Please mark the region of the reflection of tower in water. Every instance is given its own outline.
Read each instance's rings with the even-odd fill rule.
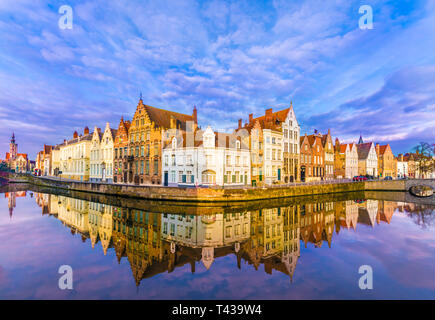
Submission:
[[[13,211],[16,206],[16,198],[19,197],[25,197],[26,195],[26,191],[21,191],[17,192],[13,191],[15,192],[9,192],[5,193],[5,197],[8,198],[8,210],[10,218],[11,219],[12,219],[13,213]]]

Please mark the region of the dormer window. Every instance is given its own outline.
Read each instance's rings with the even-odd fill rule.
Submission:
[[[176,138],[173,138],[172,141],[172,149],[175,149],[176,147],[177,142]]]

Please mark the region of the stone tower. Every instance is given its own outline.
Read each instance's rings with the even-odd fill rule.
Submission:
[[[15,159],[17,155],[17,152],[18,146],[15,141],[15,139],[14,132],[11,138],[10,147],[9,153],[10,151],[10,157],[11,159]]]

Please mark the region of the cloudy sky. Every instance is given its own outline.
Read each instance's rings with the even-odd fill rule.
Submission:
[[[297,1],[287,0],[263,1],[244,0],[222,1],[161,0],[157,1],[76,1],[0,0],[0,158],[4,158],[12,131],[16,134],[20,152],[28,152],[33,159],[44,143],[56,144],[71,136],[74,130],[82,132],[84,127],[104,126],[107,121],[116,129],[121,116],[132,118],[141,91],[145,104],[191,114],[193,106],[197,106],[200,126],[212,125],[215,129],[229,130],[235,127],[239,118],[247,119],[250,112],[259,117],[268,108],[281,109],[289,106],[292,100],[303,133],[331,128],[333,136],[345,141],[356,141],[361,131],[365,139],[383,143],[389,141],[395,153],[406,152],[421,141],[435,142],[435,0],[382,1],[378,0]],[[373,9],[373,29],[359,29],[360,5],[370,5]],[[73,29],[61,29],[57,23],[61,15],[58,11],[63,4],[73,8]]]

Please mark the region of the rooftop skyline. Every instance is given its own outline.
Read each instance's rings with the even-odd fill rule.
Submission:
[[[82,133],[85,126],[104,128],[107,121],[116,129],[120,118],[132,119],[141,93],[145,104],[191,115],[194,104],[198,109],[198,123],[204,128],[209,124],[216,130],[228,131],[236,128],[239,117],[246,122],[250,113],[260,117],[268,107],[277,110],[289,107],[291,100],[303,134],[310,134],[316,129],[325,134],[330,127],[333,136],[344,142],[357,142],[361,133],[365,142],[390,143],[395,154],[407,152],[421,141],[435,142],[435,0],[399,1],[283,1],[155,1],[144,3],[137,1],[68,1],[19,1],[3,0],[0,5],[0,106],[0,160],[8,150],[10,138],[13,131],[21,153],[28,153],[32,160],[45,144],[54,145],[71,138],[74,131]],[[370,5],[373,9],[373,29],[359,29],[360,5]],[[73,29],[60,29],[58,23],[62,15],[58,11],[63,4],[73,8]]]

